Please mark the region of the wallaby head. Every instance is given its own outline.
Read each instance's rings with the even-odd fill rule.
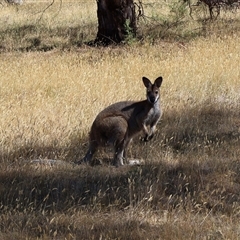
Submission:
[[[140,132],[144,133],[142,140],[147,141],[152,139],[156,130],[156,126],[161,116],[161,110],[159,102],[160,95],[159,90],[162,83],[162,77],[158,77],[152,84],[148,78],[144,77],[142,79],[146,89],[147,100],[141,101],[124,101],[115,103],[102,110],[97,116],[92,125],[89,136],[89,148],[84,158],[77,163],[87,162],[91,161],[93,155],[99,147],[110,145],[114,146],[114,166],[121,166],[126,158],[126,154],[127,148],[133,137]]]
[[[147,95],[147,99],[149,102],[149,103],[153,104],[157,102],[160,96],[159,95],[159,89],[162,83],[162,77],[158,77],[152,85],[151,81],[148,78],[144,77],[142,79],[145,86],[147,90],[146,95]]]

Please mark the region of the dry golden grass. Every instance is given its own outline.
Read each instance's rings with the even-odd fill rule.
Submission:
[[[83,46],[72,51],[61,51],[62,47],[46,52],[18,52],[14,41],[13,45],[0,55],[0,163],[0,239],[240,239],[239,221],[240,213],[240,166],[239,162],[240,150],[240,74],[239,61],[240,47],[238,40],[240,36],[239,32],[223,29],[223,34],[218,33],[223,22],[220,18],[217,30],[208,25],[213,34],[186,41],[172,41],[146,40],[118,47],[94,48]],[[127,99],[140,100],[145,98],[145,90],[141,80],[143,75],[153,80],[162,74],[164,80],[161,91],[163,114],[156,136],[151,143],[143,144],[136,139],[132,145],[129,156],[146,160],[144,166],[126,166],[117,169],[107,164],[95,167],[67,165],[51,166],[31,165],[30,160],[45,158],[58,159],[70,163],[83,156],[87,148],[87,133],[97,113],[106,106],[114,102]],[[51,20],[45,19],[53,29],[60,26],[65,29],[69,22],[76,28],[80,25],[91,26],[96,20],[89,9],[94,0],[82,11],[74,7],[74,17],[70,18],[70,7],[63,7],[67,17],[63,19],[61,13]],[[20,9],[17,15],[29,8],[34,7],[32,2]],[[100,153],[98,157],[111,157],[111,153]],[[7,25],[15,21],[18,16],[6,20]],[[80,23],[75,22],[78,15],[83,17]],[[20,22],[24,27],[27,21],[24,17]],[[15,11],[15,8],[5,9],[0,11]],[[6,43],[11,43],[11,38],[5,38]],[[88,31],[95,33],[90,26]]]
[[[238,107],[239,99],[239,71],[238,60],[240,51],[237,42],[238,35],[222,38],[199,39],[187,45],[169,44],[165,43],[152,46],[148,45],[129,47],[102,49],[82,48],[78,52],[66,53],[53,52],[45,54],[41,53],[11,54],[1,55],[1,108],[2,114],[1,121],[3,152],[15,151],[23,146],[34,147],[34,145],[45,147],[52,145],[60,149],[71,146],[72,138],[86,136],[91,123],[98,112],[103,108],[111,103],[126,99],[143,99],[145,95],[141,77],[145,75],[153,79],[160,75],[164,76],[164,84],[162,88],[162,101],[164,112],[179,115],[178,121],[183,121],[180,128],[188,128],[189,120],[184,118],[192,111],[196,116],[196,120],[201,111],[211,111],[211,107],[218,111],[229,111]],[[192,122],[200,128],[205,126],[200,122]],[[173,127],[179,127],[171,123],[170,127],[173,134]],[[231,121],[236,119],[227,119],[227,123],[232,125]],[[229,128],[223,124],[222,128]],[[205,129],[207,133],[212,129]]]

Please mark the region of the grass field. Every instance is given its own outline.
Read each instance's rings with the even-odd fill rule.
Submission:
[[[222,14],[216,21],[192,20],[186,16],[186,22],[166,31],[165,26],[156,24],[150,29],[147,23],[139,28],[144,36],[141,40],[133,40],[126,45],[94,48],[83,44],[95,38],[97,26],[95,1],[63,2],[61,8],[56,4],[42,15],[44,4],[30,2],[20,6],[0,7],[0,114],[0,239],[166,239],[240,239],[240,110],[240,77],[239,12]],[[161,100],[163,113],[155,138],[149,143],[141,143],[137,137],[129,149],[129,157],[144,160],[145,164],[141,166],[125,166],[121,168],[115,168],[106,161],[102,166],[77,166],[70,164],[84,155],[87,149],[89,128],[97,113],[111,103],[122,100],[140,100],[145,98],[145,90],[141,80],[143,75],[153,80],[159,76],[163,76],[163,84],[161,88]],[[51,165],[30,164],[35,159],[60,159],[67,164]],[[111,151],[98,153],[98,158],[112,158]],[[145,12],[156,17],[161,15],[148,6]]]

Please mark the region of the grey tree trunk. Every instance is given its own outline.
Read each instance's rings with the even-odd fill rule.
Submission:
[[[117,44],[125,40],[129,35],[134,36],[136,35],[136,19],[135,6],[133,0],[97,0],[97,7],[98,27],[98,31],[97,36],[94,43],[107,45],[113,43]]]

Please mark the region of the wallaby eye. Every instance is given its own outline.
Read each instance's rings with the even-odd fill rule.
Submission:
[[[155,94],[158,94],[158,91],[155,91]]]

